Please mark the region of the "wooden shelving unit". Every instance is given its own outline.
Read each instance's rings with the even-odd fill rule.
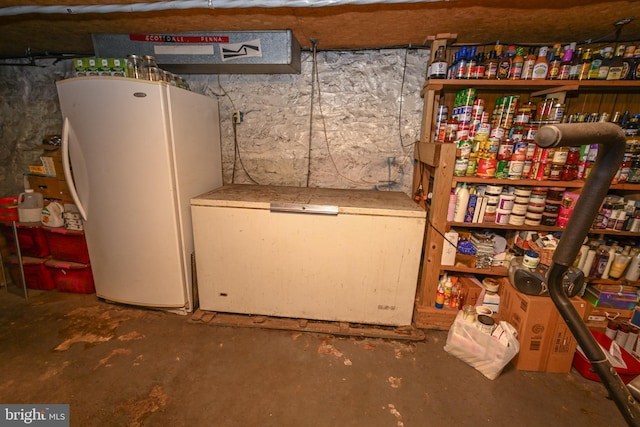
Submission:
[[[458,182],[506,185],[560,187],[580,190],[584,185],[584,181],[556,181],[518,180],[453,176],[456,148],[455,144],[437,143],[433,141],[438,105],[452,105],[456,91],[472,87],[485,99],[486,110],[490,108],[497,97],[508,95],[520,95],[522,100],[551,96],[567,104],[566,114],[584,111],[640,111],[640,85],[634,81],[569,81],[537,80],[533,81],[511,80],[430,80],[425,83],[421,92],[424,102],[420,139],[416,144],[415,151],[414,188],[425,194],[431,193],[431,197],[426,206],[429,220],[425,232],[423,257],[414,313],[414,322],[418,327],[436,329],[448,329],[455,318],[456,310],[435,309],[435,296],[440,275],[445,271],[495,276],[508,276],[507,269],[503,267],[481,270],[459,264],[454,266],[440,266],[444,240],[443,234],[451,228],[511,230],[563,231],[560,227],[539,227],[487,224],[452,223],[446,221],[450,192]],[[611,190],[640,193],[640,184],[612,184]],[[593,235],[640,236],[640,233],[618,232],[611,230],[592,230]],[[435,37],[432,46],[432,54],[441,46],[446,46],[447,37]],[[607,284],[620,282],[607,281]]]

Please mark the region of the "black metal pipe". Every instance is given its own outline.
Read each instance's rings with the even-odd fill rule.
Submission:
[[[628,424],[632,426],[640,426],[640,409],[637,402],[606,357],[598,343],[585,324],[582,318],[572,304],[562,285],[562,279],[568,267],[572,265],[579,252],[580,248],[590,229],[620,164],[625,150],[626,139],[620,127],[612,123],[578,123],[572,124],[547,125],[538,131],[535,137],[536,144],[545,147],[575,146],[598,144],[598,156],[561,238],[553,257],[553,261],[548,273],[547,279],[550,297],[588,359]]]

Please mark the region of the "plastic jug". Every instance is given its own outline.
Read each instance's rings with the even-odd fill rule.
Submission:
[[[25,189],[25,192],[20,194],[18,198],[18,216],[20,222],[41,222],[41,213],[43,206],[43,198],[42,194],[36,192],[32,189]]]
[[[41,220],[42,224],[49,227],[60,227],[64,225],[63,214],[63,207],[60,203],[56,202],[52,202],[42,209]]]

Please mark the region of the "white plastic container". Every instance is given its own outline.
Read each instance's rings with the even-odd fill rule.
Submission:
[[[43,197],[41,193],[37,193],[32,189],[25,189],[25,192],[20,194],[18,200],[18,216],[20,222],[41,222],[41,214],[43,207]]]

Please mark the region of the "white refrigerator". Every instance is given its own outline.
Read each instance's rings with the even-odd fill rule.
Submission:
[[[193,237],[189,201],[193,197],[222,185],[218,100],[159,82],[154,82],[116,77],[79,77],[56,82],[64,122],[62,144],[64,172],[74,200],[84,220],[85,233],[97,296],[108,301],[170,310],[180,313],[192,311],[194,306],[193,265]]]

